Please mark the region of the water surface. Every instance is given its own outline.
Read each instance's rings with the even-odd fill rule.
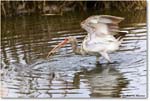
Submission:
[[[68,44],[53,56],[48,59],[46,57],[49,51],[68,36],[75,36],[78,40],[80,45],[83,39],[87,34],[80,26],[80,22],[89,16],[97,14],[103,14],[100,12],[91,12],[83,14],[77,13],[69,13],[62,16],[41,16],[37,15],[29,16],[23,16],[11,18],[2,18],[2,22],[1,57],[1,75],[2,89],[4,92],[3,98],[96,98],[110,98],[114,97],[125,98],[145,98],[147,94],[146,90],[147,80],[147,69],[146,65],[147,49],[146,45],[147,41],[147,35],[146,16],[144,11],[137,12],[128,13],[122,12],[104,12],[104,14],[108,14],[125,17],[125,19],[120,25],[122,30],[130,32],[124,37],[124,40],[120,48],[120,50],[114,53],[110,54],[110,56],[113,61],[117,61],[117,63],[109,64],[102,58],[100,59],[101,65],[96,65],[96,60],[95,56],[84,56],[76,55],[72,52],[70,44]]]

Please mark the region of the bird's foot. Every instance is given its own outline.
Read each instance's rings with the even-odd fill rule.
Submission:
[[[98,61],[96,61],[96,65],[102,65],[106,64],[104,65],[113,64],[119,64],[119,62],[117,61],[110,61],[105,63],[101,63]]]
[[[108,64],[118,64],[120,62],[116,61],[112,61],[114,62],[110,61],[109,60]]]

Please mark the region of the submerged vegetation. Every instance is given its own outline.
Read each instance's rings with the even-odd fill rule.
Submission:
[[[127,11],[133,11],[146,9],[146,1],[1,1],[1,15],[4,17],[10,16],[23,15],[37,14],[54,15],[62,15],[66,12],[71,11],[76,11],[85,12],[89,10],[99,10],[101,11],[106,10],[110,10]]]

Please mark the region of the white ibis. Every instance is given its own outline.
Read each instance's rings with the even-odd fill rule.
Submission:
[[[76,45],[78,45],[78,43],[75,37],[71,36],[67,37],[64,41],[60,43],[54,48],[49,52],[48,56],[53,53],[58,49],[65,45],[66,43],[70,42],[74,53],[76,54],[85,55],[94,55],[97,57],[96,59],[99,64],[99,57],[102,56],[109,62],[111,62],[111,60],[108,54],[109,53],[113,52],[119,49],[119,47],[123,39],[122,36],[126,35],[125,34],[125,32],[120,32],[119,29],[118,24],[125,18],[119,17],[108,15],[95,15],[97,16],[92,16],[81,22],[81,27],[86,30],[88,34],[87,35],[84,39],[82,43],[80,48]],[[114,35],[118,36],[117,35],[118,32],[120,34],[119,37],[116,38]]]

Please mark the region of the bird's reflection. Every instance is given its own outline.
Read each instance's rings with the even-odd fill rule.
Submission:
[[[97,68],[86,73],[85,72],[85,76],[88,80],[92,89],[91,88],[91,92],[92,92],[90,96],[95,97],[120,97],[121,92],[122,88],[125,88],[127,86],[128,82],[123,76],[123,74],[119,72],[120,71],[115,68],[118,67],[114,64],[96,64]]]

